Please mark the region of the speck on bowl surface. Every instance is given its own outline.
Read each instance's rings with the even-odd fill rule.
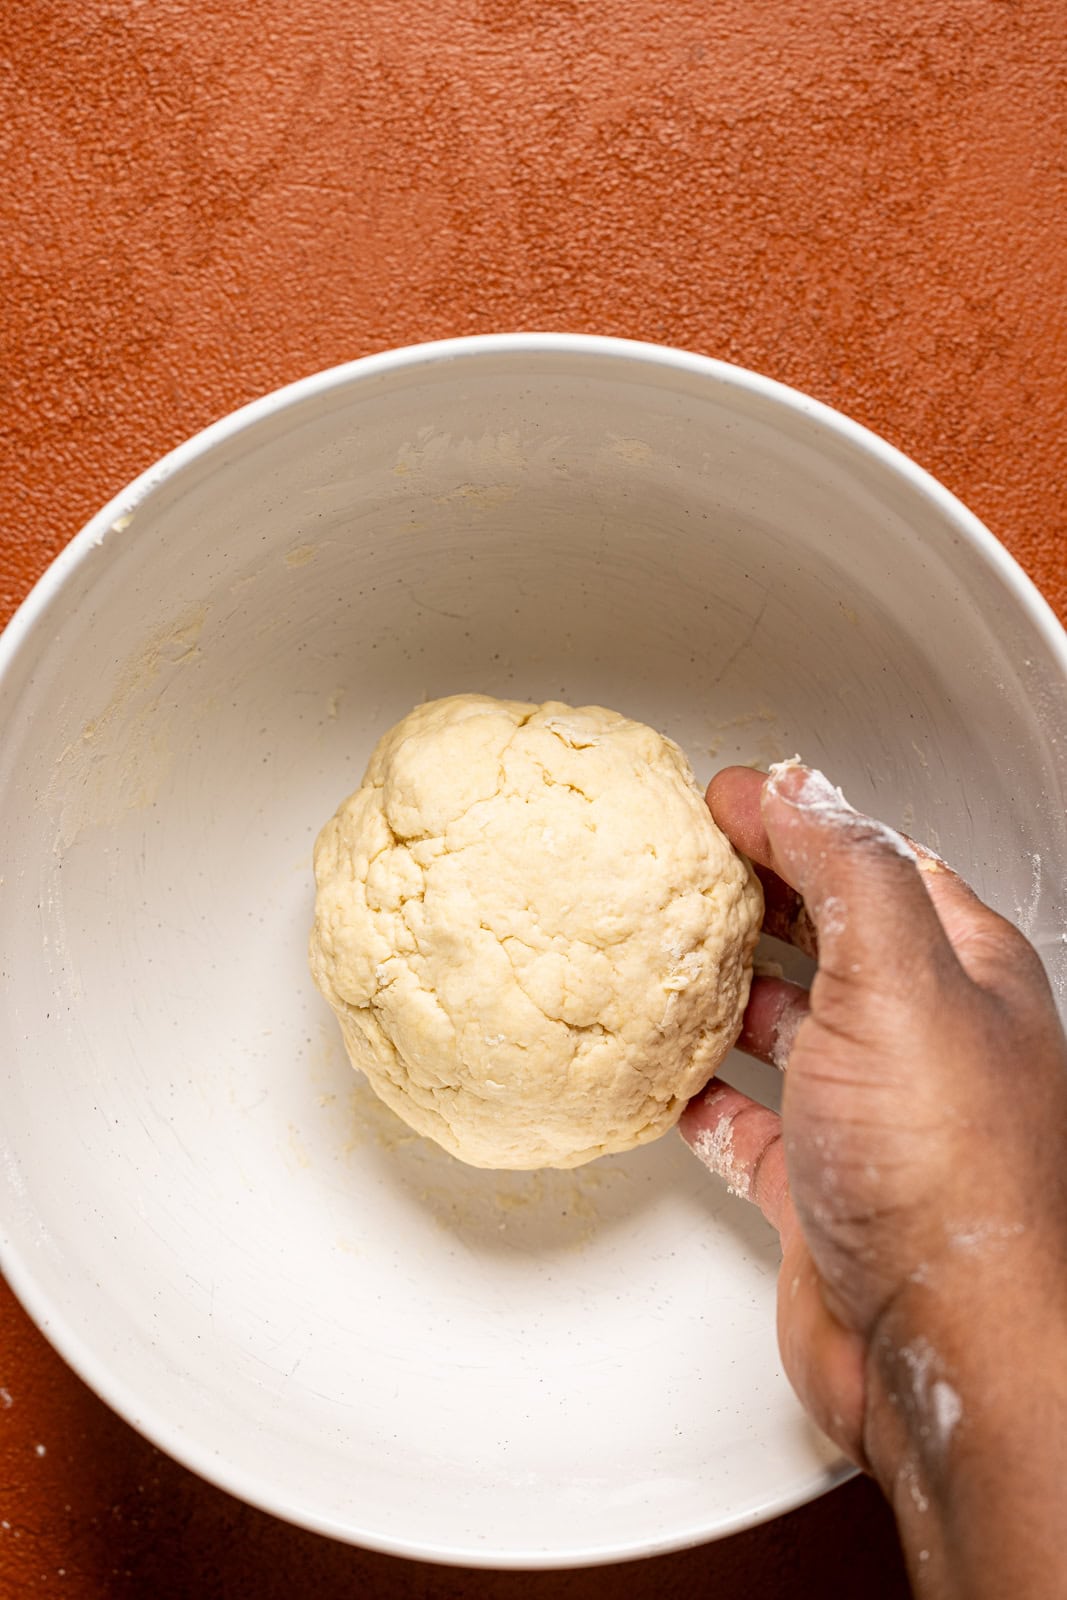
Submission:
[[[558,335],[479,338],[391,353],[319,375],[254,404],[184,445],[103,509],[45,576],[0,641],[0,908],[3,1268],[29,1310],[82,1377],[157,1444],[225,1488],[305,1526],[384,1550],[459,1563],[545,1567],[611,1560],[690,1544],[764,1518],[823,1491],[848,1470],[803,1418],[780,1372],[774,1341],[775,1242],[761,1221],[702,1171],[677,1138],[567,1174],[475,1173],[410,1136],[355,1083],[306,969],[313,834],[352,787],[378,734],[420,698],[465,690],[608,704],[657,725],[683,743],[699,771],[798,752],[829,770],[855,800],[941,849],[1036,940],[1063,993],[1067,649],[1058,623],[1007,555],[950,495],[887,445],[814,402],[741,370],[657,347]]]

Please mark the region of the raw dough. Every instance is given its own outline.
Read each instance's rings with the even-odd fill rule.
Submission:
[[[713,823],[682,751],[654,730],[603,708],[536,705],[463,694],[418,706],[380,741],[361,786],[322,829],[315,850],[317,897],[309,960],[315,980],[338,1016],[350,1057],[382,1099],[414,1129],[471,1165],[500,1168],[569,1167],[652,1140],[674,1125],[686,1101],[706,1083],[736,1038],[748,993],[763,900],[756,876]]]

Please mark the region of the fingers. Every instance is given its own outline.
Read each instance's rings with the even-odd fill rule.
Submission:
[[[899,992],[936,973],[940,977],[952,954],[920,873],[915,850],[888,826],[857,813],[821,773],[798,765],[782,764],[773,768],[762,789],[762,816],[780,873],[801,893],[819,936],[820,972]]]
[[[777,1320],[779,1346],[787,1376],[817,1425],[860,1467],[869,1471],[863,1447],[863,1423],[866,1407],[866,1340],[842,1324],[828,1308],[822,1281],[799,1228],[783,1237],[783,1259],[778,1281]]]
[[[786,980],[778,978],[757,978],[753,981],[737,1048],[784,1071],[787,1066],[789,1054],[801,1024],[809,1012],[809,997],[806,990]]]
[[[811,825],[821,821],[828,833],[836,832],[838,846],[861,844],[868,855],[879,855],[893,873],[894,856],[913,861],[923,888],[959,964],[973,981],[995,991],[1003,987],[1005,967],[1025,968],[1025,977],[1032,982],[1037,966],[1036,957],[1026,961],[1023,941],[1013,926],[983,903],[969,886],[935,854],[880,823],[857,814],[822,775],[791,763],[784,763],[768,777],[753,769],[734,767],[719,773],[708,788],[708,804],[716,821],[734,844],[752,859],[763,886],[766,906],[764,930],[813,956],[818,954],[816,929],[799,890],[797,854],[798,841],[807,856],[822,857],[829,846],[809,826],[806,837],[790,831],[780,803],[792,800],[794,811],[806,812]],[[911,904],[919,904],[922,920],[917,931],[930,940],[935,932],[924,907],[916,900],[913,883],[908,893]],[[874,863],[864,876],[874,890],[878,869]],[[890,936],[889,918],[879,918],[882,939]]]
[[[715,1081],[685,1108],[679,1126],[682,1136],[705,1165],[725,1180],[731,1192],[755,1202],[773,1227],[781,1230],[788,1208],[787,1177],[779,1116],[730,1086]]]
[[[778,1334],[787,1374],[819,1426],[859,1464],[865,1466],[861,1442],[864,1395],[864,1343],[858,1334],[848,1331],[828,1310],[819,1273],[810,1255],[788,1191],[779,1117],[731,1087],[714,1081],[682,1114],[680,1132],[706,1166],[726,1181],[731,1191],[754,1201],[781,1236],[783,1259],[778,1281]]]
[[[757,864],[755,870],[763,888],[765,906],[763,928],[766,933],[791,945],[813,958],[817,958],[818,952],[817,932],[801,896],[774,872]]]
[[[766,778],[745,769],[727,768],[711,784],[707,798],[717,823],[761,868],[775,874],[801,897],[817,934],[821,972],[850,981],[871,979],[880,987],[899,988],[923,973],[941,972],[954,961],[918,866],[917,852],[898,834],[883,824],[857,813],[821,773],[794,763],[781,763]],[[803,934],[803,920],[787,895],[765,879],[773,916],[764,926],[794,939]]]
[[[958,959],[970,978],[985,988],[998,992],[1020,977],[1025,984],[1044,980],[1040,961],[1033,948],[1016,927],[986,905],[970,887],[936,855],[917,846],[918,864],[924,885]]]
[[[733,767],[722,770],[712,781],[707,792],[707,803],[717,824],[736,847],[752,861],[763,888],[765,907],[763,927],[765,932],[790,944],[812,957],[817,956],[817,942],[814,928],[801,897],[781,873],[765,827],[761,809],[761,797],[766,775],[753,769]]]
[[[782,876],[764,823],[761,806],[762,792],[767,775],[755,769],[737,766],[724,769],[713,778],[707,790],[707,802],[715,821],[736,848],[757,866],[767,869]]]

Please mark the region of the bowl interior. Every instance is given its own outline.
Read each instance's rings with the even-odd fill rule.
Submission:
[[[571,1174],[472,1172],[410,1135],[356,1083],[306,969],[314,833],[359,778],[376,736],[420,699],[463,690],[606,704],[656,724],[684,744],[701,778],[731,759],[761,763],[796,752],[827,769],[853,799],[936,847],[1036,939],[1062,986],[1064,798],[1062,649],[1009,565],[975,544],[967,516],[920,474],[799,398],[715,365],[592,340],[496,340],[372,361],[303,385],[197,440],[98,519],[11,630],[0,681],[0,837],[5,865],[0,921],[5,1267],[64,1354],[131,1420],[196,1469],[282,1515],[371,1545],[458,1561],[560,1565],[670,1547],[740,1526],[818,1492],[843,1469],[801,1415],[779,1370],[772,1323],[777,1246],[762,1222],[708,1178],[675,1137]]]

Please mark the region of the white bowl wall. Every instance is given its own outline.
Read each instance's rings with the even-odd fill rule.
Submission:
[[[569,1174],[478,1174],[409,1136],[356,1085],[306,969],[313,834],[352,787],[378,734],[419,699],[465,690],[607,704],[655,724],[683,743],[703,779],[724,762],[800,753],[832,774],[852,800],[932,843],[1036,939],[1063,993],[1065,652],[1062,632],[1020,572],[960,505],[903,457],[815,403],[733,368],[649,347],[560,335],[467,340],[369,359],[272,395],[184,446],[102,512],[43,580],[0,644],[0,1038],[0,1212],[8,1277],[60,1350],[112,1404],[171,1453],[238,1494],[305,1525],[384,1549],[467,1563],[551,1565],[620,1558],[724,1533],[820,1492],[843,1468],[802,1417],[777,1366],[773,1320],[776,1243],[762,1223],[707,1176],[676,1139]]]

